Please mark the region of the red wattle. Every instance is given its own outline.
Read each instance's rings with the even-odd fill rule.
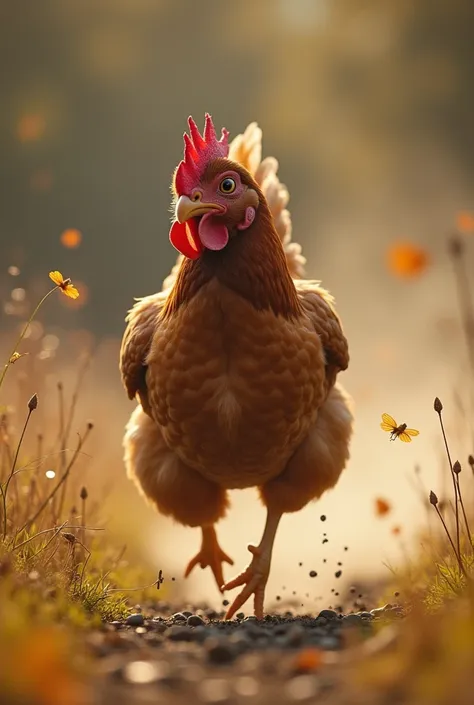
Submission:
[[[184,223],[174,222],[170,230],[169,237],[171,243],[181,254],[190,259],[198,259],[202,253],[204,248],[199,237],[198,226],[194,217]]]

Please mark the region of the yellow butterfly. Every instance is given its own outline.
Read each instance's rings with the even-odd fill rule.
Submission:
[[[414,429],[408,429],[406,424],[398,425],[396,421],[389,414],[385,413],[382,416],[382,420],[381,427],[383,430],[391,433],[390,441],[394,441],[397,438],[404,442],[411,442],[412,437],[419,435],[419,431]]]

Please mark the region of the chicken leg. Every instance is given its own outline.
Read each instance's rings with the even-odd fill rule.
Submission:
[[[267,512],[267,517],[263,536],[258,546],[249,545],[248,549],[252,554],[252,559],[248,567],[238,576],[222,586],[222,590],[230,590],[240,586],[244,586],[227,611],[225,618],[230,619],[250,597],[254,594],[254,613],[257,619],[263,619],[263,613],[265,590],[269,575],[274,541],[282,513],[269,508]]]
[[[233,565],[234,561],[222,550],[218,542],[214,525],[202,526],[202,539],[201,548],[197,555],[189,562],[184,574],[187,578],[195,566],[199,564],[201,568],[210,567],[216,581],[218,588],[221,592],[224,581],[222,567],[223,562]]]

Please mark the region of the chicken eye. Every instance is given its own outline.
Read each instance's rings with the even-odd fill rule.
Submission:
[[[236,184],[235,180],[229,177],[225,177],[221,182],[219,186],[220,191],[225,194],[229,194],[234,192],[236,188]]]

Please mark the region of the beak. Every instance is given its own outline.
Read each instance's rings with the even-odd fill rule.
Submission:
[[[200,201],[193,201],[188,197],[183,195],[179,197],[176,205],[175,214],[176,221],[181,224],[189,220],[190,218],[202,215],[214,211],[217,213],[223,213],[225,209],[220,205],[212,203],[204,203]]]

